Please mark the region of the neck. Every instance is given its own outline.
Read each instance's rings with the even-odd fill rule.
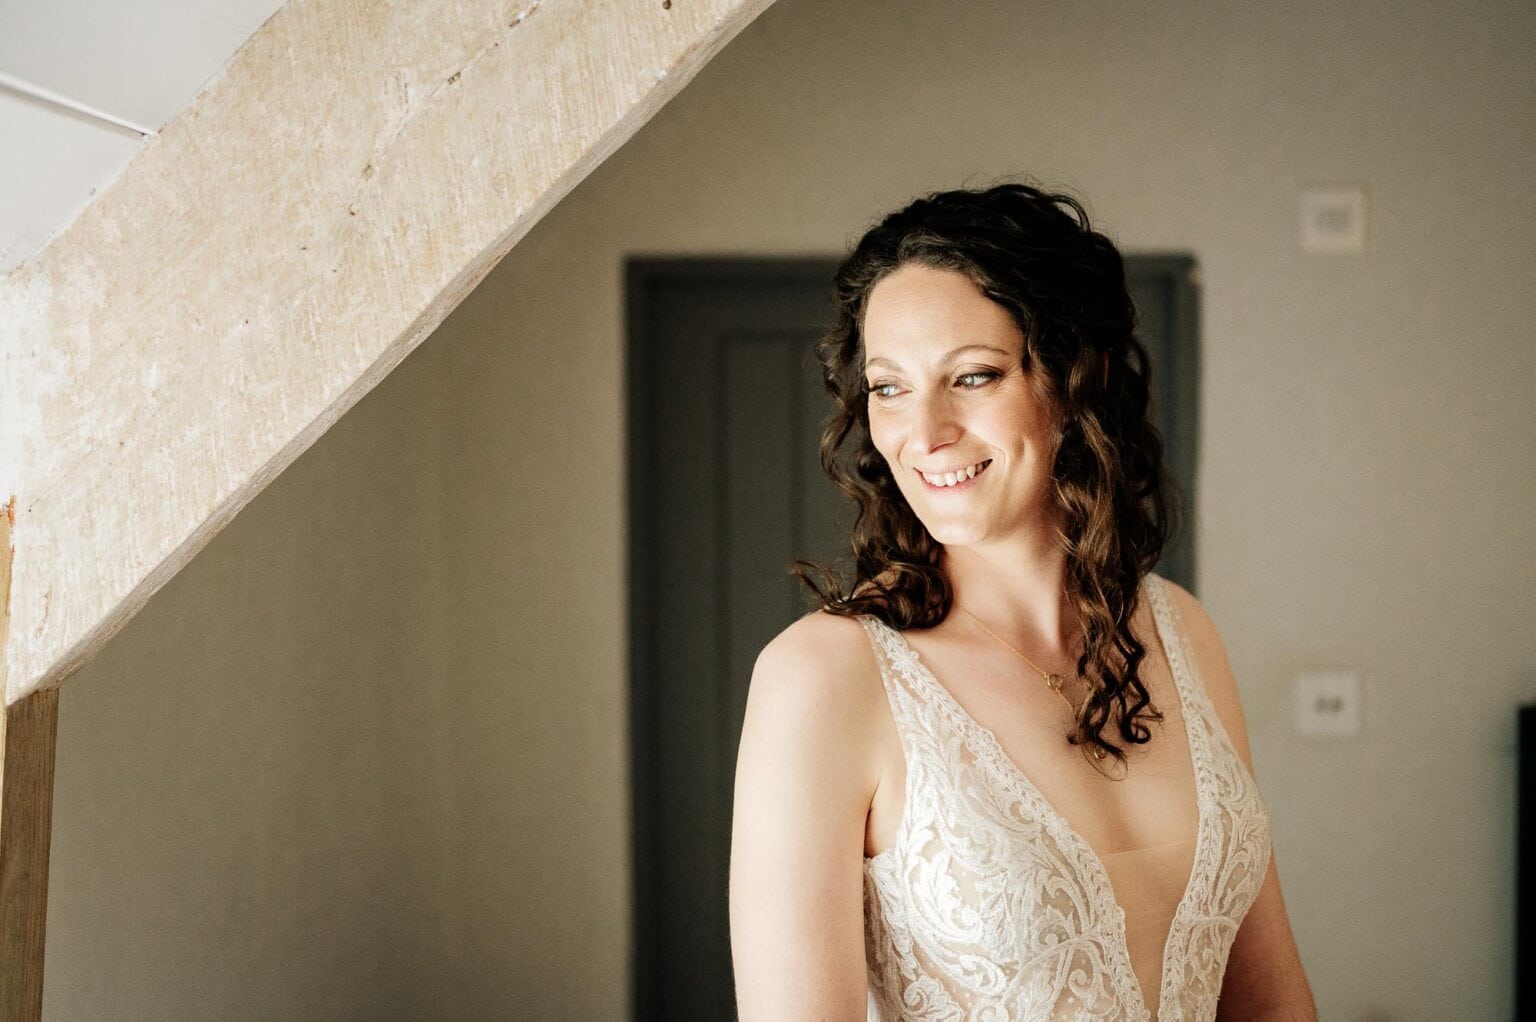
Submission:
[[[1055,537],[1035,533],[997,544],[945,547],[940,563],[952,588],[954,600],[1001,637],[1033,657],[1035,653],[1059,661],[1076,659],[1080,630],[1076,612],[1065,593],[1066,557]]]

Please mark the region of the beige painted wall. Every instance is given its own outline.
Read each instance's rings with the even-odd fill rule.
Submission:
[[[57,753],[43,1016],[50,1019],[378,1018],[415,1001],[420,963],[412,953],[430,892],[420,879],[440,861],[423,829],[450,774],[451,715],[438,704],[450,695],[440,645],[446,611],[440,465],[441,377],[426,360],[408,360],[266,489],[63,688]]]
[[[1513,706],[1536,695],[1536,421],[1526,400],[1536,382],[1533,211],[1536,8],[1516,3],[1222,4],[970,4],[843,2],[780,0],[724,50],[677,99],[539,225],[425,345],[250,506],[65,689],[60,720],[45,1007],[48,1017],[623,1017],[628,946],[621,258],[628,252],[827,253],[840,251],[876,213],[921,191],[1023,173],[1075,190],[1127,251],[1190,251],[1204,267],[1204,383],[1198,591],[1221,627],[1240,681],[1293,923],[1324,1019],[1506,1019],[1510,1010],[1513,903]],[[1308,182],[1363,181],[1372,196],[1371,249],[1361,257],[1318,258],[1297,251],[1297,195]],[[1327,744],[1296,735],[1291,716],[1293,674],[1316,667],[1356,667],[1364,680],[1364,728],[1357,740]]]

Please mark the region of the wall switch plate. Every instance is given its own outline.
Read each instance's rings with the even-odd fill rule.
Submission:
[[[1358,673],[1351,671],[1305,672],[1297,676],[1295,685],[1297,726],[1300,734],[1330,737],[1346,737],[1358,734],[1360,723],[1360,689]]]
[[[1308,187],[1302,192],[1300,206],[1300,244],[1303,251],[1317,253],[1335,253],[1360,251],[1365,247],[1367,208],[1365,188],[1357,184]]]

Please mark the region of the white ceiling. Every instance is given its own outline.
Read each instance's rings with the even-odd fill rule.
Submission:
[[[12,270],[63,228],[160,128],[190,101],[285,0],[0,0],[0,276]]]

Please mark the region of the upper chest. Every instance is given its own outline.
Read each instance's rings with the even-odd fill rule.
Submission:
[[[995,651],[944,627],[906,632],[902,639],[920,658],[925,683],[936,683],[972,722],[991,732],[1005,758],[1002,772],[1017,771],[1100,857],[1193,839],[1198,825],[1198,796],[1183,702],[1150,607],[1143,601],[1132,623],[1132,631],[1147,649],[1137,673],[1162,721],[1140,718],[1151,738],[1141,745],[1127,740],[1112,726],[1105,734],[1126,753],[1127,763],[1104,776],[1066,738],[1071,726],[1071,710],[1028,664],[999,643]],[[882,730],[880,780],[870,812],[867,845],[884,848],[891,844],[903,807],[907,765],[898,730],[893,726]],[[1076,702],[1086,694],[1081,678],[1062,690]],[[989,779],[1003,785],[1018,779],[1006,776]]]

